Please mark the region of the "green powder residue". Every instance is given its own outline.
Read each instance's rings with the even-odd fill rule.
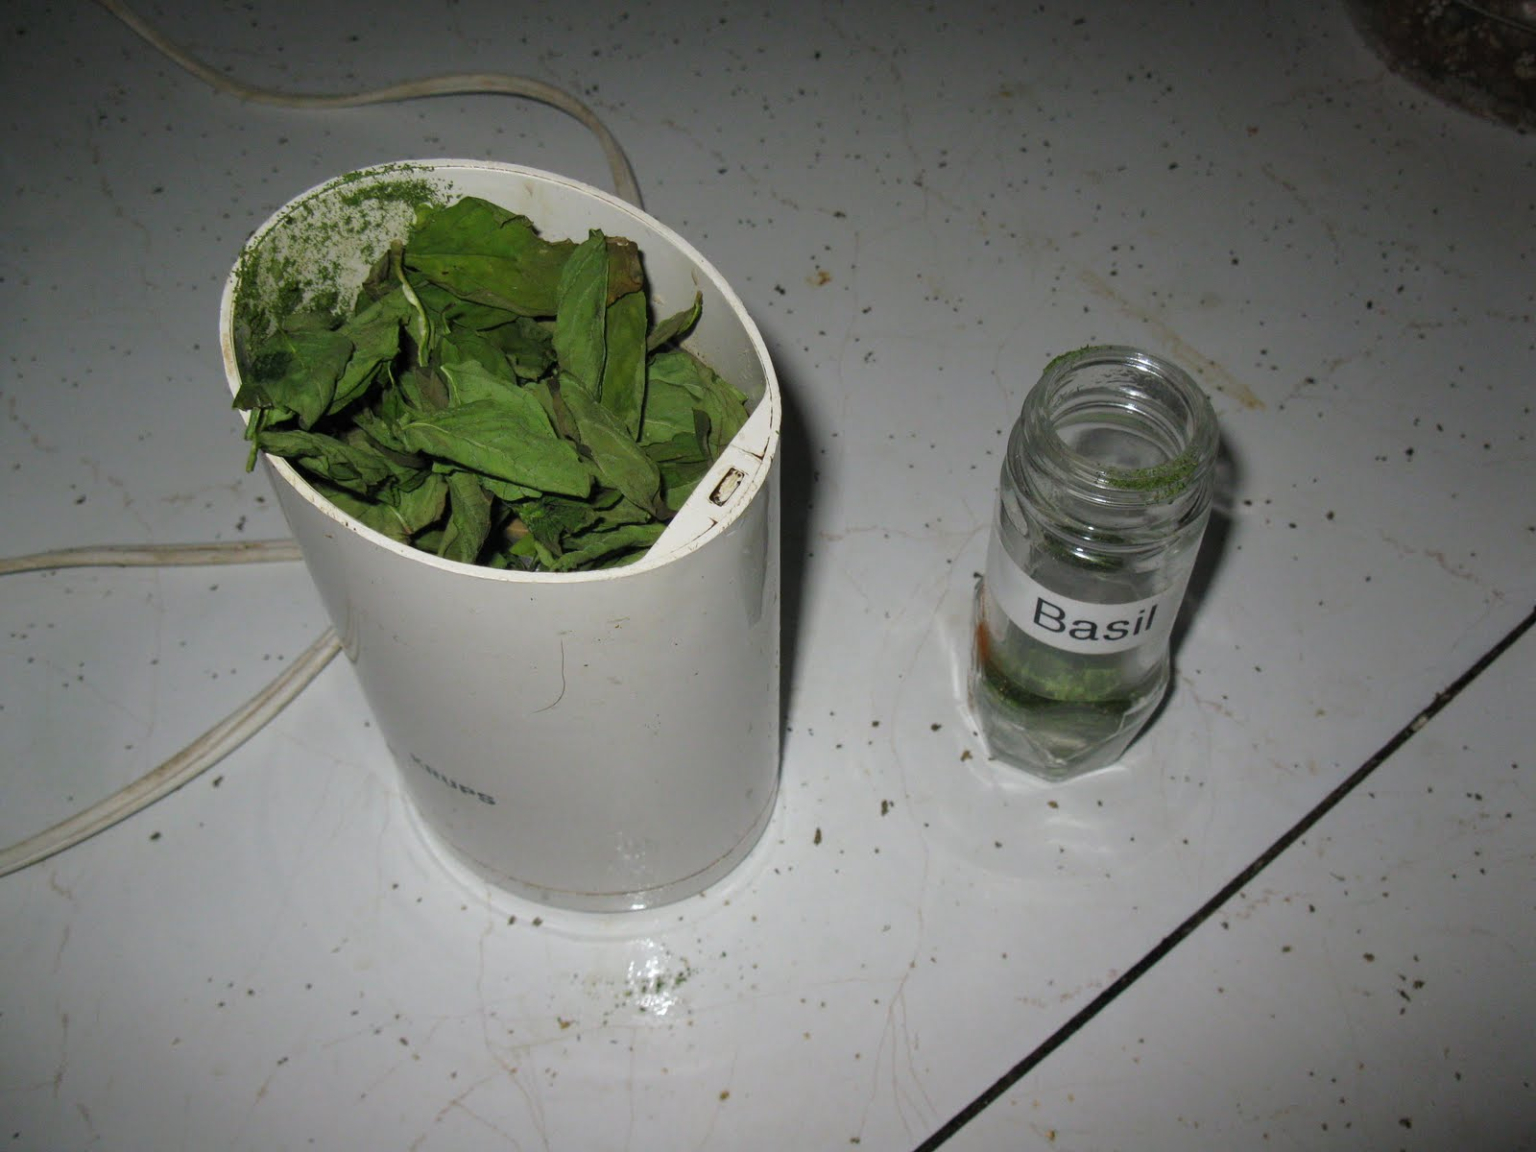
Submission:
[[[1169,502],[1187,489],[1199,468],[1198,455],[1191,449],[1166,462],[1143,469],[1121,469],[1105,468],[1100,473],[1106,486],[1115,489],[1145,493],[1153,502]]]
[[[233,324],[236,347],[243,362],[246,349],[259,343],[276,329],[281,319],[300,311],[321,312],[339,316],[348,312],[368,271],[394,240],[405,237],[419,210],[443,205],[450,195],[443,181],[419,174],[431,170],[423,165],[403,163],[342,175],[295,204],[239,259]]]

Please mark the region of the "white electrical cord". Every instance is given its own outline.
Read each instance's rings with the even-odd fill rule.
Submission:
[[[83,842],[181,787],[232,752],[279,713],[342,649],[334,630],[328,629],[282,674],[234,712],[148,774],[99,803],[31,837],[0,850],[0,878]],[[170,41],[119,0],[95,1],[173,62],[216,89],[247,101],[297,109],[337,109],[439,95],[486,93],[519,96],[550,105],[576,118],[597,137],[609,165],[617,195],[640,208],[641,198],[632,167],[614,136],[590,108],[563,90],[531,78],[492,73],[448,74],[351,94],[296,95],[247,85],[226,77]],[[280,540],[221,544],[81,547],[0,560],[0,575],[82,566],[149,566],[287,561],[301,558],[295,543]]]
[[[290,539],[246,542],[149,546],[133,546],[123,545],[71,548],[0,560],[0,575],[86,566],[167,566],[292,561],[302,559],[298,545]]]
[[[252,86],[231,79],[194,57],[158,32],[119,0],[95,0],[98,4],[123,22],[149,44],[191,74],[220,91],[247,101],[297,109],[339,109],[432,96],[484,93],[519,96],[555,107],[577,119],[597,137],[610,167],[616,194],[638,207],[643,204],[630,162],[610,130],[589,107],[563,90],[533,78],[497,73],[446,74],[348,94],[293,94]]]
[[[111,796],[41,832],[0,851],[0,878],[76,845],[176,790],[228,755],[271,720],[327,665],[342,647],[333,630],[327,629],[293,664],[247,702],[155,769]],[[299,557],[297,546],[289,540],[224,544],[77,548],[0,560],[0,575],[83,566],[148,566],[289,561]]]

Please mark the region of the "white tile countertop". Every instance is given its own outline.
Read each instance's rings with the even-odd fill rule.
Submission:
[[[783,387],[784,728],[779,797],[764,839],[732,874],[697,897],[642,912],[596,915],[550,909],[469,879],[424,838],[350,666],[336,660],[268,726],[201,778],[85,843],[0,880],[0,1136],[7,1148],[818,1149],[1536,1148],[1536,896],[1536,635],[1536,139],[1442,104],[1385,68],[1336,5],[679,4],[644,10],[601,0],[542,6],[456,2],[202,5],[164,0],[141,14],[223,73],[287,91],[338,92],[448,71],[532,75],[587,100],[628,150],[649,212],[691,241],[726,276],[764,333]],[[526,101],[482,94],[321,113],[243,103],[186,75],[96,4],[15,0],[5,12],[1,254],[4,556],[77,546],[274,539],[288,532],[262,473],[250,473],[219,357],[218,295],[247,235],[285,201],[329,177],[384,160],[447,156],[508,161],[611,186],[601,151],[575,119]],[[1183,363],[1211,394],[1224,436],[1217,509],[1183,618],[1168,704],[1119,766],[1051,787],[987,760],[963,704],[972,590],[982,564],[1004,439],[1027,389],[1055,354],[1100,341],[1138,345]],[[71,569],[0,580],[0,848],[139,778],[254,693],[327,623],[303,564],[211,568]]]

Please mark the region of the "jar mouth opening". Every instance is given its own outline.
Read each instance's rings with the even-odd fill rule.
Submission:
[[[1215,415],[1208,398],[1182,369],[1158,357],[1129,347],[1105,346],[1070,352],[1052,361],[1025,401],[1025,418],[1034,424],[1033,446],[1042,457],[1035,460],[1094,501],[1109,505],[1142,505],[1174,502],[1185,492],[1199,491],[1214,462],[1217,440]]]

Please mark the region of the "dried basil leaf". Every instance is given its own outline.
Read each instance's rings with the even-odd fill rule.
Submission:
[[[325,414],[332,415],[366,396],[380,378],[388,376],[390,367],[399,355],[401,330],[409,307],[402,291],[395,291],[369,305],[342,324],[337,331],[351,342],[352,349],[345,368],[339,375],[335,389]]]
[[[480,474],[478,478],[481,485],[486,491],[508,504],[516,504],[521,501],[539,498],[542,494],[540,490],[521,485],[496,477]]]
[[[465,360],[460,362],[443,364],[439,371],[447,386],[450,405],[461,407],[482,400],[508,400],[513,403],[520,403],[513,394],[525,394],[525,390],[507,375],[498,373],[476,360]]]
[[[485,335],[503,351],[518,378],[525,381],[534,381],[543,377],[553,369],[557,361],[553,343],[553,324],[524,317],[520,317],[512,323],[487,331]]]
[[[673,511],[680,509],[708,471],[712,460],[699,461],[671,462],[659,464],[662,496],[667,507]]]
[[[625,430],[630,440],[636,440],[640,431],[646,388],[646,334],[649,321],[648,303],[643,292],[636,290],[619,297],[607,306],[604,321],[605,356],[599,393],[603,405]]]
[[[601,231],[592,230],[585,241],[570,255],[559,284],[554,341],[554,347],[562,376],[562,386],[579,389],[595,400],[600,398],[606,349],[605,324],[608,293],[608,245]]]
[[[554,558],[547,566],[553,571],[572,571],[620,555],[628,559],[630,554],[648,547],[656,541],[664,530],[664,524],[654,521],[649,523],[627,525],[607,531],[591,533],[583,538],[581,546]]]
[[[648,375],[648,387],[680,388],[690,396],[694,406],[708,417],[710,426],[707,445],[710,455],[716,458],[746,421],[748,415],[743,395],[701,361],[682,348],[657,353],[652,359]]]
[[[459,329],[444,336],[439,343],[439,355],[441,367],[462,363],[474,362],[496,378],[514,382],[509,363],[504,352],[482,333],[472,329]]]
[[[563,554],[565,538],[590,526],[597,520],[599,513],[588,503],[547,496],[518,506],[518,516],[537,541],[554,556]]]
[[[468,329],[480,332],[488,332],[513,322],[519,318],[528,319],[522,313],[475,302],[453,293],[418,272],[412,277],[413,286],[424,308],[439,317],[445,328]]]
[[[519,389],[500,400],[483,399],[467,405],[413,416],[399,423],[400,439],[410,448],[469,469],[542,491],[584,497],[592,488],[591,472],[572,445],[556,436],[537,400]]]
[[[431,412],[441,410],[449,406],[451,398],[446,384],[436,371],[425,368],[412,368],[401,374],[397,384],[397,396],[404,403],[406,411],[395,417],[397,423],[411,412]]]
[[[298,430],[265,430],[259,433],[257,445],[261,450],[288,459],[303,470],[348,491],[365,496],[393,478],[389,463],[377,452],[326,435]]]
[[[234,401],[238,408],[270,410],[275,415],[296,417],[302,429],[310,429],[328,411],[336,391],[336,382],[346,369],[353,352],[353,342],[344,334],[329,328],[326,318],[305,314],[292,318],[255,349]]]
[[[427,471],[424,480],[408,491],[396,486],[383,488],[378,499],[371,500],[317,480],[316,487],[343,511],[384,535],[401,543],[409,544],[417,534],[440,519],[445,511],[448,491],[447,478]]]
[[[565,386],[567,378],[562,373],[558,396],[563,400],[574,421],[577,438],[582,446],[587,449],[598,477],[605,485],[616,488],[640,507],[657,507],[660,488],[660,477],[657,467],[611,412],[578,388]]]
[[[432,283],[465,300],[529,316],[553,316],[556,311],[556,296],[564,264],[575,246],[569,242],[548,242],[539,237],[530,220],[481,199],[470,197],[421,217],[411,236],[405,265]]]
[[[696,292],[693,301],[689,307],[662,320],[655,325],[647,340],[647,352],[656,351],[684,337],[696,324],[702,312],[702,294]]]
[[[447,478],[450,512],[437,553],[444,558],[473,564],[480,555],[490,534],[493,499],[472,473],[452,472]]]

